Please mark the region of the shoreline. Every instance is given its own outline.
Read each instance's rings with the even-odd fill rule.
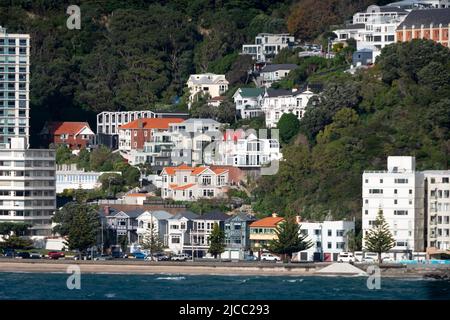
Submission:
[[[345,276],[352,277],[356,275],[335,273],[327,274],[320,274],[315,272],[331,264],[286,265],[282,264],[272,264],[268,263],[255,265],[247,264],[211,263],[188,263],[184,262],[175,264],[165,263],[157,263],[138,261],[81,261],[59,260],[54,261],[44,260],[35,261],[29,260],[0,260],[0,273],[4,272],[29,273],[67,273],[68,266],[79,265],[81,273],[96,274],[148,275],[152,274],[179,275],[217,275],[238,276],[242,275],[247,276],[251,275],[266,276],[318,276],[322,277]],[[434,267],[428,268],[409,268],[405,266],[399,267],[389,267],[380,269],[382,277],[394,277],[417,278],[423,277],[428,274],[441,274],[450,272],[449,268],[439,268]],[[365,270],[362,266],[361,270]]]

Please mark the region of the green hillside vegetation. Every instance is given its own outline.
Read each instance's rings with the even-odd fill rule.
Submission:
[[[364,170],[385,170],[387,155],[410,155],[416,157],[417,169],[449,169],[450,155],[450,50],[431,41],[417,40],[409,43],[394,44],[384,48],[375,67],[352,76],[348,74],[338,74],[327,79],[323,93],[319,99],[312,99],[304,118],[300,122],[300,133],[283,151],[285,161],[281,163],[278,174],[261,178],[255,191],[256,201],[254,208],[262,213],[299,214],[307,218],[321,219],[330,212],[336,218],[361,218],[361,206],[362,174]]]

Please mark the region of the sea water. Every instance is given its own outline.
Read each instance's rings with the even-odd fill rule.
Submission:
[[[143,300],[152,299],[178,300],[213,299],[229,299],[233,300],[252,299],[273,300],[282,299],[295,300],[300,299],[350,300],[357,299],[361,300],[382,299],[417,299],[450,300],[450,282],[445,280],[439,280],[415,278],[381,278],[381,289],[368,289],[366,277],[282,276],[243,276],[163,274],[141,274],[137,275],[113,274],[81,274],[81,289],[68,290],[67,285],[68,274],[60,273],[0,273],[0,299],[45,299],[55,299],[59,300],[72,299],[91,299],[98,300],[121,299]]]

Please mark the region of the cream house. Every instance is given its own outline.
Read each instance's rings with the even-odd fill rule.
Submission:
[[[220,96],[228,90],[228,86],[229,82],[226,80],[225,75],[218,75],[210,73],[203,74],[195,74],[190,76],[187,82],[187,85],[190,92],[188,107],[190,108],[192,103],[197,99],[198,95],[209,95],[210,98],[214,98]]]

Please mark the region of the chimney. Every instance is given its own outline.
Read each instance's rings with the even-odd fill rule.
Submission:
[[[278,217],[278,214],[276,213],[272,213],[272,217]]]
[[[138,121],[138,129],[142,129],[143,127],[143,122],[142,118],[139,118]]]
[[[110,213],[110,207],[108,206],[104,206],[104,212],[105,216],[109,215]]]

